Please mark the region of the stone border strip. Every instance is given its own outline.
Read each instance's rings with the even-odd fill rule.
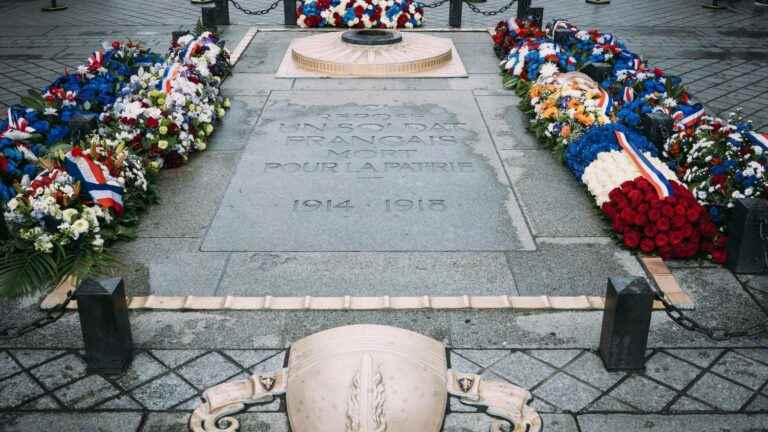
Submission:
[[[244,52],[248,47],[259,30],[255,27],[250,27],[249,29],[232,52],[230,56],[230,62],[233,67],[237,63]]]
[[[427,309],[437,310],[498,309],[506,309],[526,311],[565,310],[600,310],[604,309],[605,299],[601,296],[474,296],[470,295],[456,296],[423,296],[405,297],[393,296],[359,297],[355,296],[327,297],[304,296],[300,297],[276,297],[270,296],[250,297],[228,296],[165,296],[149,295],[130,297],[128,304],[129,309],[160,310],[404,310]],[[694,305],[689,296],[679,286],[663,260],[656,257],[641,257],[642,265],[650,275],[652,280],[664,294],[667,299],[682,309],[692,309]],[[48,295],[40,305],[40,309],[49,309],[62,302],[67,292],[73,288],[73,280],[67,280]],[[663,310],[661,303],[657,301],[653,304],[655,310]],[[72,301],[68,308],[77,309],[76,301]]]

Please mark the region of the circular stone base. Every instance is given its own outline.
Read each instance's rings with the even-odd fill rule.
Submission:
[[[380,45],[370,45],[345,42],[343,34],[339,32],[333,32],[294,40],[291,53],[294,64],[301,69],[332,75],[361,76],[387,76],[404,75],[424,72],[449,64],[452,59],[452,45],[450,40],[417,33],[386,32],[400,36],[403,41]]]

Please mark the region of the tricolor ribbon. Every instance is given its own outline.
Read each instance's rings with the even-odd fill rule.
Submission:
[[[612,105],[612,99],[607,91],[601,88],[599,88],[600,97],[597,104],[601,111],[607,116],[609,116]]]
[[[619,145],[640,172],[643,178],[651,183],[660,198],[665,198],[673,194],[673,190],[671,184],[664,174],[659,171],[643,153],[628,141],[624,133],[619,131],[614,131],[615,135]]]
[[[746,135],[749,140],[756,145],[761,146],[764,150],[768,150],[768,134],[764,133],[760,133],[752,131],[748,131]]]
[[[675,123],[675,129],[679,130],[684,129],[691,127],[697,123],[701,117],[705,115],[705,111],[703,107],[698,110],[687,116],[681,111],[678,111],[671,115]]]
[[[642,63],[640,59],[641,58],[636,58],[633,60],[633,64],[634,70],[639,71],[640,71],[642,67]]]
[[[180,75],[184,68],[181,64],[177,63],[173,63],[171,66],[167,67],[164,72],[163,77],[158,86],[160,90],[169,95],[173,88],[173,83]]]
[[[93,72],[97,71],[102,67],[103,63],[103,53],[100,51],[96,51],[89,57],[88,62],[88,69]]]
[[[104,173],[100,167],[89,157],[83,155],[79,149],[76,148],[66,154],[65,167],[67,173],[81,184],[81,188],[89,194],[92,200],[104,208],[112,208],[118,215],[123,213],[123,195],[124,189],[114,178]]]
[[[8,111],[8,125],[6,130],[0,133],[0,138],[5,138],[17,141],[24,140],[30,138],[35,131],[35,129],[29,126],[29,124],[26,118],[17,116],[13,113],[13,111],[9,106]]]

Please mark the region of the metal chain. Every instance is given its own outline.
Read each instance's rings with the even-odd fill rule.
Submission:
[[[422,8],[436,8],[448,2],[450,0],[439,0],[432,3],[423,3],[419,2],[417,5]]]
[[[235,8],[246,14],[251,15],[265,15],[277,8],[279,4],[283,0],[276,0],[272,3],[266,9],[256,10],[247,9],[235,0],[228,0],[233,4]]]
[[[505,12],[511,8],[513,4],[517,3],[517,0],[512,0],[507,4],[496,10],[490,11],[484,11],[480,9],[472,3],[468,2],[467,0],[463,0],[465,4],[469,7],[472,12],[486,16],[494,16]]]
[[[665,313],[677,324],[687,330],[696,332],[716,341],[724,341],[736,338],[757,336],[768,331],[768,319],[740,330],[733,331],[722,327],[708,327],[687,316],[678,308],[666,299],[663,294],[657,291],[655,294],[656,298],[663,304]]]
[[[57,321],[66,314],[68,305],[74,297],[74,290],[67,291],[66,299],[61,303],[48,310],[44,316],[27,324],[21,325],[15,325],[0,329],[0,340],[8,340],[20,337],[30,332],[47,326]]]

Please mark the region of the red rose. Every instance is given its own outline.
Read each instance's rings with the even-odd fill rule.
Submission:
[[[650,253],[655,249],[655,245],[654,241],[649,238],[645,238],[641,240],[640,244],[640,248],[642,252],[647,253],[645,254]]]
[[[710,222],[706,222],[702,224],[701,223],[700,230],[702,234],[702,235],[708,238],[714,237],[717,233],[717,229],[715,225]]]
[[[658,234],[655,238],[655,244],[660,248],[664,247],[665,246],[669,243],[669,238],[664,234]]]
[[[679,245],[682,241],[684,237],[682,233],[679,231],[674,231],[670,233],[669,240],[672,245]]]
[[[643,234],[647,237],[653,238],[657,235],[658,231],[654,226],[649,224],[645,226],[643,230]]]
[[[681,204],[677,204],[674,209],[675,210],[675,214],[681,216],[685,216],[686,214],[686,208],[685,206]]]
[[[661,210],[663,215],[667,217],[672,217],[675,213],[674,208],[670,205],[666,204],[662,206]]]
[[[628,223],[633,223],[636,213],[632,210],[629,208],[624,208],[621,213],[621,218],[623,222]]]
[[[714,243],[715,247],[719,248],[723,248],[727,245],[728,237],[724,235],[719,235],[715,238]]]
[[[616,218],[612,223],[612,229],[617,233],[622,234],[625,230],[626,229],[625,225],[621,220],[620,218]]]
[[[661,213],[659,210],[655,209],[651,209],[648,213],[648,219],[651,221],[658,221],[661,217]]]
[[[645,214],[641,213],[636,213],[633,222],[636,225],[641,226],[645,226],[648,222],[647,216]]]
[[[657,67],[658,68],[654,68],[653,72],[657,78],[660,78],[664,76],[664,74],[663,70]]]
[[[152,128],[157,128],[159,124],[158,120],[152,116],[145,121],[147,127]]]
[[[397,22],[398,27],[404,27],[408,20],[408,18],[406,14],[404,13],[398,17]]]
[[[359,18],[362,17],[364,10],[364,8],[360,5],[358,5],[354,7],[354,12],[355,16]],[[399,23],[399,20],[398,21]]]
[[[686,219],[682,216],[674,215],[676,216],[672,217],[671,222],[672,227],[676,228],[680,228],[686,224]]]
[[[625,233],[623,238],[625,246],[631,248],[635,248],[639,245],[640,241],[640,235],[637,231],[630,230]]]
[[[696,206],[696,207],[689,208],[686,213],[686,217],[688,221],[693,222],[697,221],[700,215],[700,213],[701,207]]]
[[[711,252],[712,260],[717,263],[722,264],[726,262],[727,256],[727,255],[724,249],[716,249]]]
[[[112,42],[111,45],[113,49],[119,49],[121,45],[120,41],[115,40],[115,41]]]
[[[658,219],[655,223],[656,224],[656,228],[661,231],[668,231],[670,227],[670,224],[668,219],[663,217]]]

